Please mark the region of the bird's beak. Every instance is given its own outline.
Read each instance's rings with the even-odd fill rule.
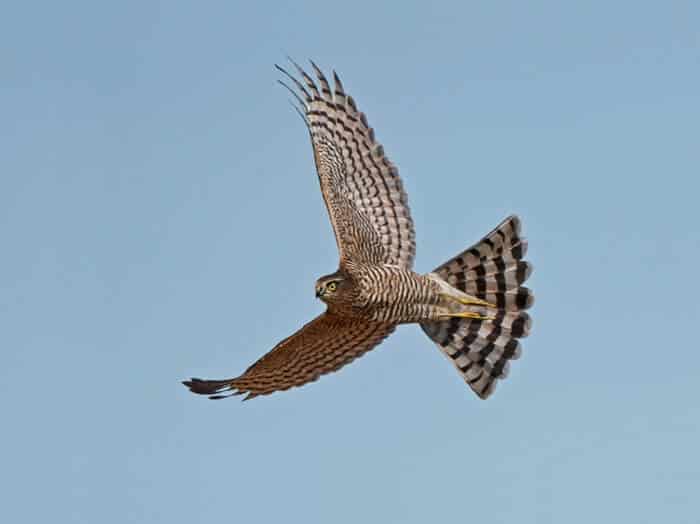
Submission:
[[[322,294],[322,290],[320,289],[321,288],[317,289],[315,294],[316,296],[316,298],[320,298]]]

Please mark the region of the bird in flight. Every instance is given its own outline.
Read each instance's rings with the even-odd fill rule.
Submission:
[[[522,349],[518,340],[529,335],[531,320],[526,311],[535,301],[532,292],[522,285],[531,274],[532,265],[524,260],[527,248],[518,216],[509,216],[481,240],[427,274],[414,273],[415,233],[407,198],[396,166],[389,160],[365,116],[345,90],[337,74],[333,71],[333,89],[321,70],[311,61],[315,80],[291,59],[298,77],[276,65],[285,80],[278,80],[297,98],[299,112],[309,132],[320,186],[337,242],[340,263],[337,270],[316,280],[315,295],[327,305],[326,311],[281,342],[238,377],[220,380],[191,379],[183,382],[192,392],[217,399],[245,393],[247,399],[302,385],[337,370],[377,346],[401,324],[417,322],[481,399],[489,398],[498,380],[508,375],[509,361],[519,358]]]

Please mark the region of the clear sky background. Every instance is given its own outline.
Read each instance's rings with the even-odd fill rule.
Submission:
[[[696,523],[700,517],[700,384],[699,307],[700,8],[696,2],[413,2],[397,3],[107,2],[68,1],[6,4],[0,24],[0,358],[0,486],[3,522],[112,523],[138,522],[483,523]],[[233,376],[323,309],[313,295],[315,278],[336,269],[337,252],[316,179],[307,133],[288,103],[273,66],[288,54],[338,71],[403,175],[417,228],[417,270],[426,272],[478,239],[511,212],[521,215],[535,271],[529,284],[535,290],[534,330],[510,376],[487,402],[478,399],[418,327],[406,326],[366,357],[312,385],[249,402],[208,400],[188,393],[180,379]]]

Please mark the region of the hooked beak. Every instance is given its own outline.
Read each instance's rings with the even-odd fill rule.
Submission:
[[[319,287],[319,289],[317,289],[315,294],[316,296],[316,298],[320,298],[322,295],[322,291]]]

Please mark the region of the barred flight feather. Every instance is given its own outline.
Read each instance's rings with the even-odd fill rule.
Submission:
[[[373,348],[395,330],[396,324],[390,323],[365,321],[339,316],[329,312],[325,312],[304,326],[294,334],[278,343],[275,347],[247,369],[240,377],[220,380],[205,380],[194,378],[183,382],[192,392],[209,396],[213,399],[225,398],[229,396],[247,393],[245,400],[302,385],[314,381],[324,374],[336,371]]]
[[[280,66],[276,66],[297,88],[297,100],[301,103],[306,123],[310,133],[322,191],[336,235],[342,263],[348,261],[391,264],[411,268],[415,255],[415,233],[407,197],[396,167],[385,154],[383,146],[376,140],[374,130],[369,126],[366,116],[358,110],[354,100],[347,94],[337,74],[333,72],[333,89],[319,67],[311,61],[316,81],[297,64],[290,59],[302,80],[297,79]],[[294,90],[281,81],[289,90]]]

